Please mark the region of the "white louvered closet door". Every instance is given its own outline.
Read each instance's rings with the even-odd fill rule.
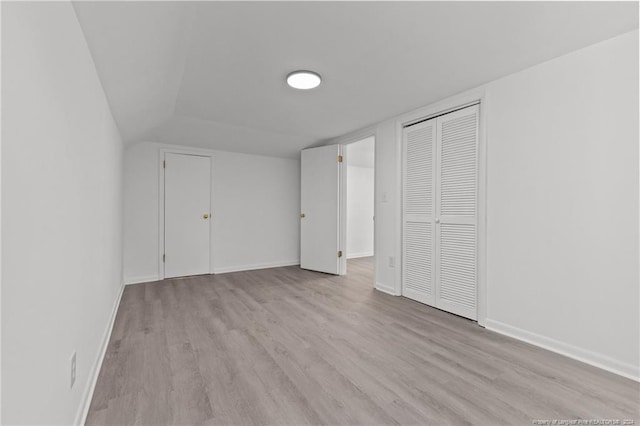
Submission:
[[[404,296],[431,305],[435,303],[435,224],[434,220],[435,206],[435,175],[434,161],[436,153],[436,120],[434,119],[404,129],[403,136],[404,157],[403,172],[404,181],[403,198],[403,281],[402,292]]]
[[[404,296],[471,319],[477,320],[477,159],[478,121],[479,107],[475,105],[405,128],[403,134],[404,155],[403,174],[403,280],[402,291]]]
[[[438,280],[436,288],[436,307],[475,320],[477,319],[477,189],[478,176],[477,171],[478,106],[476,105],[439,117],[437,131],[438,202],[436,208],[436,216],[438,223],[436,227],[437,248],[436,253],[436,264]]]

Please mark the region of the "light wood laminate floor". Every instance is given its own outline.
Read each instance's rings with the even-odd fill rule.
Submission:
[[[256,424],[291,425],[314,424],[340,425],[347,424],[516,424],[531,425],[535,419],[632,419],[639,423],[640,384],[570,359],[484,329],[470,321],[400,297],[391,296],[374,290],[372,258],[349,260],[349,274],[342,278],[290,267],[178,279],[126,286],[86,422],[90,425],[169,424]]]

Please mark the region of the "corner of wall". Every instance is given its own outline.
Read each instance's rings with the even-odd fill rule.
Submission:
[[[398,293],[394,287],[385,285],[379,282],[375,282],[375,289],[381,292],[394,296],[400,296],[401,294],[402,293]]]

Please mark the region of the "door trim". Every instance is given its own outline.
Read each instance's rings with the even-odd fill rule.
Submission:
[[[403,151],[402,134],[404,127],[431,118],[474,104],[479,104],[478,161],[477,241],[477,324],[485,328],[487,313],[486,252],[486,235],[487,219],[486,215],[487,173],[487,124],[488,96],[484,89],[470,91],[413,111],[399,117],[395,120],[396,134],[396,181],[400,201],[397,205],[396,224],[397,236],[396,253],[399,260],[396,264],[396,294],[402,295],[402,268],[397,265],[402,265],[403,217]]]
[[[338,222],[338,239],[339,249],[343,254],[338,263],[338,271],[339,275],[346,275],[347,271],[347,222],[347,213],[346,209],[347,203],[347,174],[346,165],[348,160],[347,155],[347,150],[344,144],[340,144],[339,152],[343,160],[339,167],[339,180],[338,209],[339,213]]]
[[[163,165],[166,153],[172,154],[191,155],[204,157],[208,157],[210,162],[210,207],[211,221],[217,220],[214,210],[214,156],[213,151],[187,148],[160,148],[158,158],[158,223],[158,280],[165,280],[164,264],[163,260],[165,239],[164,237],[165,227],[165,188],[164,184],[165,176],[165,169]],[[210,233],[209,238],[210,242],[209,271],[210,275],[214,273],[214,226],[212,222],[210,229]]]

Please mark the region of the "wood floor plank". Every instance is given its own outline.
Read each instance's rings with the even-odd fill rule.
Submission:
[[[374,290],[372,258],[349,260],[349,275],[340,277],[290,267],[168,280],[126,287],[87,418],[88,425],[193,425],[318,425],[531,424],[533,419],[631,419],[639,422],[640,387],[638,383],[487,330],[470,321],[404,298],[394,297]]]

